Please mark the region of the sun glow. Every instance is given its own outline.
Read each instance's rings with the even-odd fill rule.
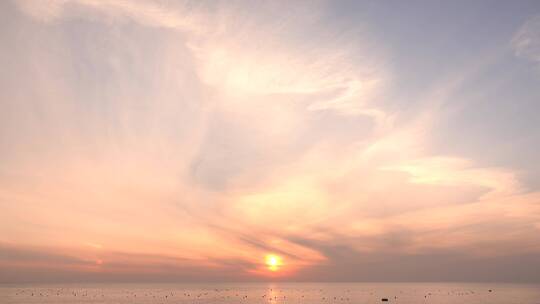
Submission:
[[[270,254],[265,256],[265,262],[269,270],[273,271],[277,271],[283,265],[281,257],[277,256],[277,255]]]

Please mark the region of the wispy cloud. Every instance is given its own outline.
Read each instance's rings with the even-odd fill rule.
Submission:
[[[530,18],[525,22],[515,34],[511,42],[512,47],[516,56],[525,58],[532,61],[536,63],[540,63],[540,16],[537,15]]]

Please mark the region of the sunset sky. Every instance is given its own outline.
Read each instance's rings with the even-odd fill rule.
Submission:
[[[7,0],[0,3],[0,282],[144,281],[540,281],[540,1],[247,1]]]

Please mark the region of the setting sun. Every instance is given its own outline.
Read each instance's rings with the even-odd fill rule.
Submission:
[[[282,258],[276,255],[270,254],[265,257],[265,262],[269,270],[273,271],[277,271],[282,264]]]

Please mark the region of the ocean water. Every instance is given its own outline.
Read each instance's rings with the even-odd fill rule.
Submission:
[[[53,285],[0,285],[0,303],[7,304],[37,303],[41,304],[56,303],[100,303],[105,304],[136,303],[215,304],[348,304],[389,303],[416,304],[423,303],[446,304],[465,304],[472,303],[499,304],[540,304],[540,285],[485,283],[487,284],[465,283],[237,283],[233,284],[75,284]],[[383,302],[381,298],[386,298],[389,302]]]

